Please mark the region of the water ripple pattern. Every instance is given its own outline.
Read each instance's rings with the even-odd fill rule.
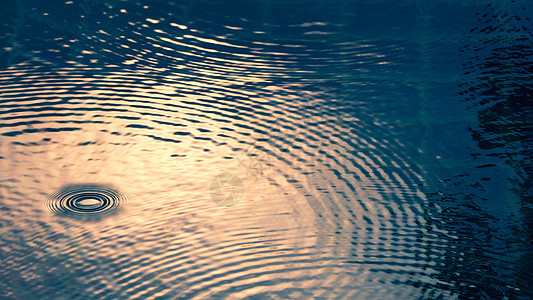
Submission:
[[[53,213],[57,215],[75,218],[97,219],[117,213],[121,210],[126,198],[123,194],[116,189],[110,186],[95,184],[74,184],[63,187],[60,191],[49,196],[46,202],[47,208]]]
[[[527,57],[531,47],[501,48],[502,43],[529,45],[532,4],[519,0],[507,4],[489,5],[483,1],[343,1],[339,0],[249,1],[190,0],[162,1],[53,1],[19,0],[15,5],[1,5],[0,64],[0,222],[1,274],[0,287],[11,300],[31,297],[63,299],[383,299],[526,298],[531,261],[526,241],[528,225],[527,172],[521,169],[529,148],[525,101],[513,101],[519,90],[526,99],[530,89],[511,86],[523,85],[531,72],[526,60],[504,67],[508,58]]]

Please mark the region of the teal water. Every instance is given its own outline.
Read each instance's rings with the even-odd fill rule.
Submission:
[[[527,299],[532,297],[532,198],[531,187],[532,3],[528,1],[284,1],[280,0],[120,1],[45,1],[21,0],[1,2],[0,7],[0,299]]]

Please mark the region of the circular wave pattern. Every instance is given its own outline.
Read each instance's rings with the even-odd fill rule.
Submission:
[[[372,8],[339,1],[313,7],[267,0],[243,9],[226,1],[190,1],[190,5],[135,2],[81,4],[69,0],[64,8],[51,10],[45,2],[26,0],[28,14],[20,20],[0,63],[10,67],[0,70],[0,164],[18,177],[0,181],[5,190],[68,177],[79,182],[108,182],[121,177],[121,187],[136,195],[136,205],[116,226],[82,226],[76,240],[88,254],[80,262],[82,288],[97,292],[95,299],[204,298],[390,298],[452,298],[461,290],[512,289],[513,282],[493,284],[499,274],[515,272],[513,263],[494,262],[508,250],[486,249],[486,260],[494,263],[494,274],[487,273],[479,258],[479,248],[468,248],[470,244],[487,245],[482,234],[471,236],[470,220],[452,197],[478,193],[474,181],[456,194],[454,189],[437,201],[431,196],[436,178],[447,178],[453,165],[460,171],[463,162],[455,159],[445,142],[458,140],[470,118],[453,109],[448,94],[456,85],[456,71],[441,68],[444,58],[453,61],[458,39],[464,28],[441,32],[434,27],[429,13],[420,15],[410,5],[387,3],[385,11],[395,12],[391,17],[379,13],[373,21],[365,17]],[[121,211],[126,197],[116,189],[103,184],[70,185],[48,198],[47,208],[58,216],[93,221]],[[18,206],[28,198],[10,193],[9,205]],[[421,25],[399,23],[398,14]],[[488,228],[484,222],[472,228]],[[466,227],[455,226],[463,219]]]
[[[74,218],[100,218],[114,214],[118,212],[122,209],[122,205],[126,198],[120,191],[110,186],[95,184],[72,184],[64,187],[58,192],[49,196],[46,205],[51,212],[57,215]]]

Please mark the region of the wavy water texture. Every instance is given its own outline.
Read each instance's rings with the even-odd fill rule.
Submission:
[[[126,198],[120,191],[110,186],[95,184],[76,184],[62,187],[60,191],[49,196],[46,202],[46,206],[49,211],[60,216],[65,216],[75,218],[85,218],[89,220],[98,220],[105,216],[114,214],[121,210],[123,203]]]
[[[527,211],[525,170],[516,167],[505,154],[528,161],[527,119],[518,108],[492,123],[486,102],[468,99],[492,93],[488,71],[501,69],[500,65],[480,66],[491,43],[501,44],[499,33],[486,34],[480,27],[486,20],[475,13],[493,9],[494,19],[509,25],[509,15],[525,18],[533,7],[523,1],[489,8],[483,3],[457,2],[323,1],[72,1],[53,3],[21,0],[6,8],[0,43],[3,47],[0,64],[0,230],[1,259],[0,288],[8,298],[131,299],[281,298],[352,299],[502,298],[526,297],[531,264],[530,245],[524,241]],[[503,76],[508,80],[527,77],[531,68],[514,64]],[[530,28],[517,20],[517,38],[531,39]],[[501,122],[509,126],[497,139],[490,131]],[[518,95],[503,83],[496,94]],[[530,48],[512,48],[509,53],[530,53]]]

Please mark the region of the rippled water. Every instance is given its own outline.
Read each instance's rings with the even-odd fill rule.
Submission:
[[[531,189],[532,51],[532,1],[253,1],[45,1],[21,0],[1,2],[0,62],[0,296],[9,299],[199,299],[216,298],[293,299],[401,299],[454,298],[515,299],[532,297],[532,193]]]

